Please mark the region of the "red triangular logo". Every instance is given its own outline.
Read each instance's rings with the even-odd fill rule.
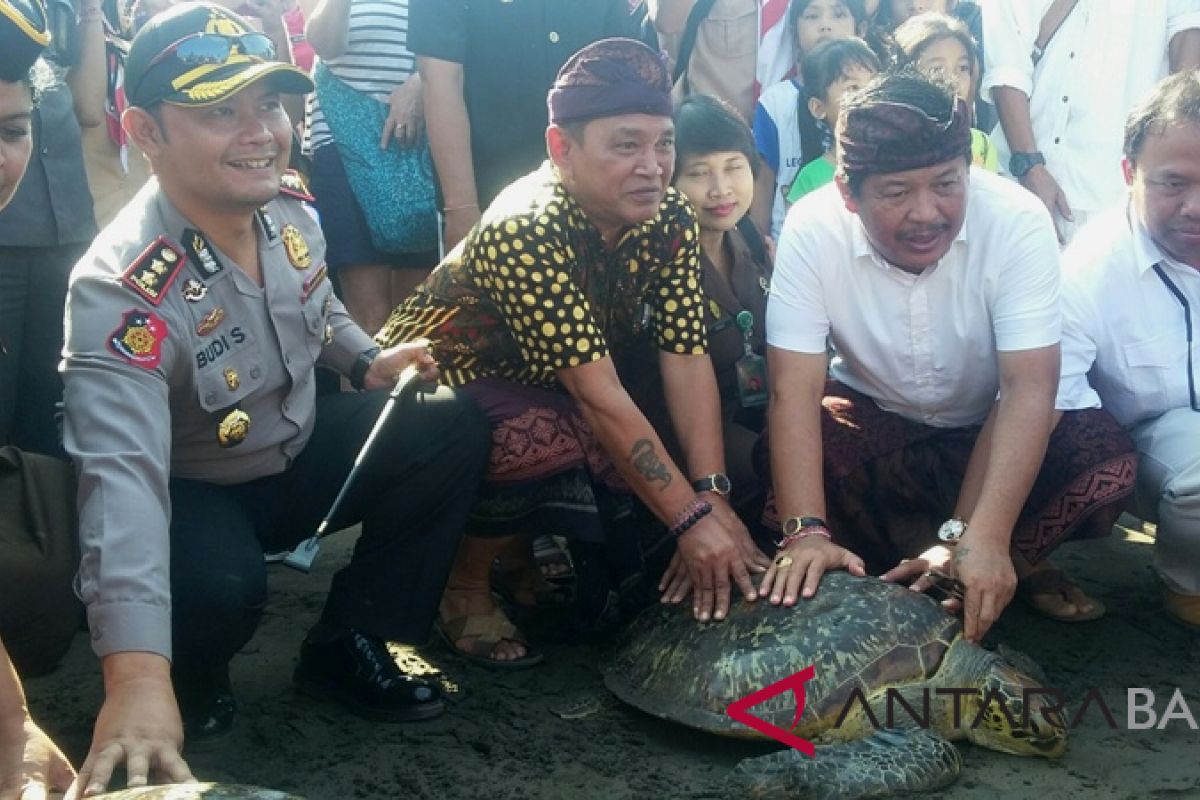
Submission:
[[[747,709],[762,703],[789,690],[795,694],[796,712],[791,725],[793,729],[798,725],[806,704],[806,689],[805,684],[815,676],[815,666],[811,665],[803,670],[772,684],[730,704],[727,708],[727,714],[733,719],[801,752],[810,757],[815,756],[815,748],[812,743],[796,736],[789,730],[783,729],[749,713]]]

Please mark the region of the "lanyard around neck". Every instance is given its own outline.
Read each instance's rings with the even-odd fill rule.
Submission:
[[[1192,347],[1193,341],[1193,326],[1189,302],[1180,288],[1167,276],[1160,263],[1154,264],[1152,268],[1162,283],[1177,300],[1183,309],[1187,344],[1187,359],[1188,385],[1190,406],[1193,411],[1200,411],[1197,401],[1194,376]]]

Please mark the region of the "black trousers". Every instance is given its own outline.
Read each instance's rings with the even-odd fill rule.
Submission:
[[[470,399],[443,387],[431,394],[420,394],[394,410],[334,522],[333,530],[362,521],[362,531],[349,564],[335,575],[320,621],[338,626],[348,626],[395,642],[422,643],[427,637],[485,466],[490,443],[489,424]],[[231,487],[181,478],[171,480],[171,576],[174,664],[177,677],[219,674],[255,632],[268,598],[264,552],[287,550],[312,534],[331,504],[388,397],[386,390],[362,394],[335,394],[318,397],[315,429],[304,451],[286,472]]]

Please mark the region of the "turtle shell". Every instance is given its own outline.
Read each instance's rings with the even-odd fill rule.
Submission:
[[[748,738],[763,738],[758,732],[734,720],[725,711],[730,704],[813,665],[815,675],[806,685],[805,707],[798,726],[793,727],[797,703],[791,691],[785,691],[749,709],[753,715],[804,737],[812,737],[832,726],[856,687],[868,697],[874,690],[925,682],[935,675],[948,648],[961,632],[961,623],[932,599],[898,584],[836,572],[825,575],[816,596],[788,608],[764,602],[735,602],[725,622],[700,624],[693,619],[690,606],[676,607],[659,606],[646,610],[624,631],[603,668],[605,684],[617,697],[647,713],[711,733]]]
[[[132,788],[94,796],[93,800],[304,800],[293,794],[246,785],[215,783],[186,783]]]

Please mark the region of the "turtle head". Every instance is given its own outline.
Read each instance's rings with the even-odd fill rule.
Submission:
[[[1037,756],[1052,758],[1061,757],[1066,749],[1068,727],[1062,713],[1061,697],[1055,690],[1041,689],[1041,682],[994,653],[978,648],[981,652],[978,691],[965,699],[962,722],[969,740],[987,748],[1016,755]]]

